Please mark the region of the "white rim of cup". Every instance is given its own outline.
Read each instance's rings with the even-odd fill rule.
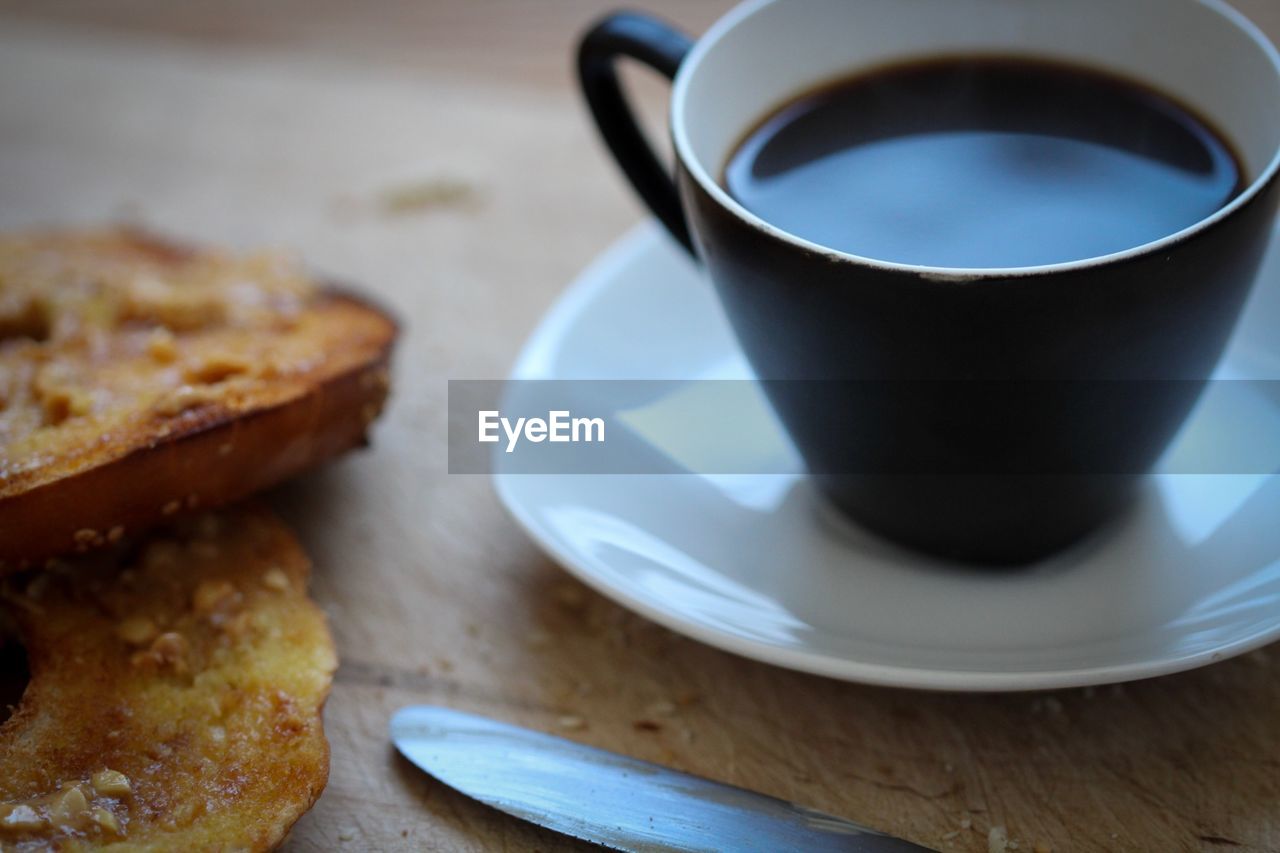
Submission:
[[[926,279],[958,282],[1043,275],[1079,271],[1140,257],[1170,247],[1214,226],[1253,201],[1280,171],[1280,144],[1269,164],[1247,188],[1228,204],[1195,224],[1162,238],[1119,252],[1057,264],[1000,268],[937,267],[884,261],[840,251],[812,242],[775,226],[748,210],[725,191],[695,155],[684,118],[684,106],[692,80],[701,61],[736,26],[776,0],[748,0],[734,8],[716,22],[697,42],[682,64],[673,83],[670,122],[677,158],[702,189],[723,208],[751,227],[769,236],[836,261],[849,262],[882,270],[912,274]],[[1223,0],[1192,0],[1219,14],[1237,27],[1257,45],[1269,59],[1276,74],[1280,78],[1280,51],[1250,19]]]

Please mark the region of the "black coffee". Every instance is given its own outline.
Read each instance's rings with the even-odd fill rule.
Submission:
[[[730,193],[749,210],[779,228],[826,247],[878,260],[939,267],[1002,268],[1060,263],[1119,252],[1171,235],[1216,212],[1242,191],[1243,171],[1230,145],[1203,120],[1175,101],[1135,82],[1078,67],[1011,59],[966,57],[891,67],[809,91],[767,117],[746,137],[728,163],[723,181]]]

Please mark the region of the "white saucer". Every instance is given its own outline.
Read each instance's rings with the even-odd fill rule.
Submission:
[[[1136,509],[1086,544],[1025,571],[991,572],[939,563],[892,547],[826,511],[796,463],[792,475],[628,475],[568,476],[511,474],[495,454],[495,488],[514,517],[547,552],[591,587],[668,628],[729,651],[780,666],[852,681],[925,689],[979,691],[1036,690],[1118,682],[1186,670],[1252,650],[1280,637],[1280,476],[1155,475]],[[746,378],[750,375],[707,281],[655,227],[647,226],[624,238],[583,273],[543,320],[519,359],[513,379],[653,379]],[[1280,251],[1273,251],[1263,281],[1223,368],[1223,376],[1280,379],[1280,346],[1268,343],[1280,317]],[[794,460],[794,453],[762,402],[752,429],[777,443],[763,451]],[[1261,400],[1259,417],[1277,419],[1263,431],[1280,436],[1280,411]],[[1187,428],[1190,434],[1213,427],[1201,411]]]

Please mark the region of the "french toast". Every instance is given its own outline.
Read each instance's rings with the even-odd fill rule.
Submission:
[[[143,531],[173,515],[227,504],[280,482],[363,443],[389,392],[389,359],[397,329],[389,315],[352,295],[319,286],[293,264],[269,254],[240,257],[217,251],[186,248],[136,231],[124,229],[96,232],[52,232],[0,237],[0,573],[20,570],[52,556],[90,551]]]
[[[94,554],[54,561],[50,568],[4,578],[4,610],[11,616],[27,651],[31,677],[20,704],[0,729],[0,849],[263,850],[278,846],[293,823],[313,804],[327,782],[329,754],[320,716],[337,661],[323,613],[306,594],[309,562],[285,525],[262,507],[243,506],[180,520],[138,543],[126,543]]]

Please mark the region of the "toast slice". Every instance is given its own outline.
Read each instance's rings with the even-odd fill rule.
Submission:
[[[0,583],[3,611],[12,618],[27,649],[31,678],[20,704],[0,729],[0,849],[267,850],[279,844],[291,826],[317,799],[328,779],[329,751],[321,716],[337,661],[323,613],[307,594],[308,560],[287,528],[263,507],[243,507],[181,520],[140,542],[55,563],[49,570],[10,576]]]
[[[291,263],[272,255],[237,257],[216,251],[187,249],[132,230],[100,232],[60,232],[0,237],[0,573],[22,569],[53,555],[89,551],[140,532],[175,514],[224,505],[266,488],[365,442],[367,429],[381,411],[389,389],[389,361],[397,330],[392,318],[355,296],[319,287]]]

